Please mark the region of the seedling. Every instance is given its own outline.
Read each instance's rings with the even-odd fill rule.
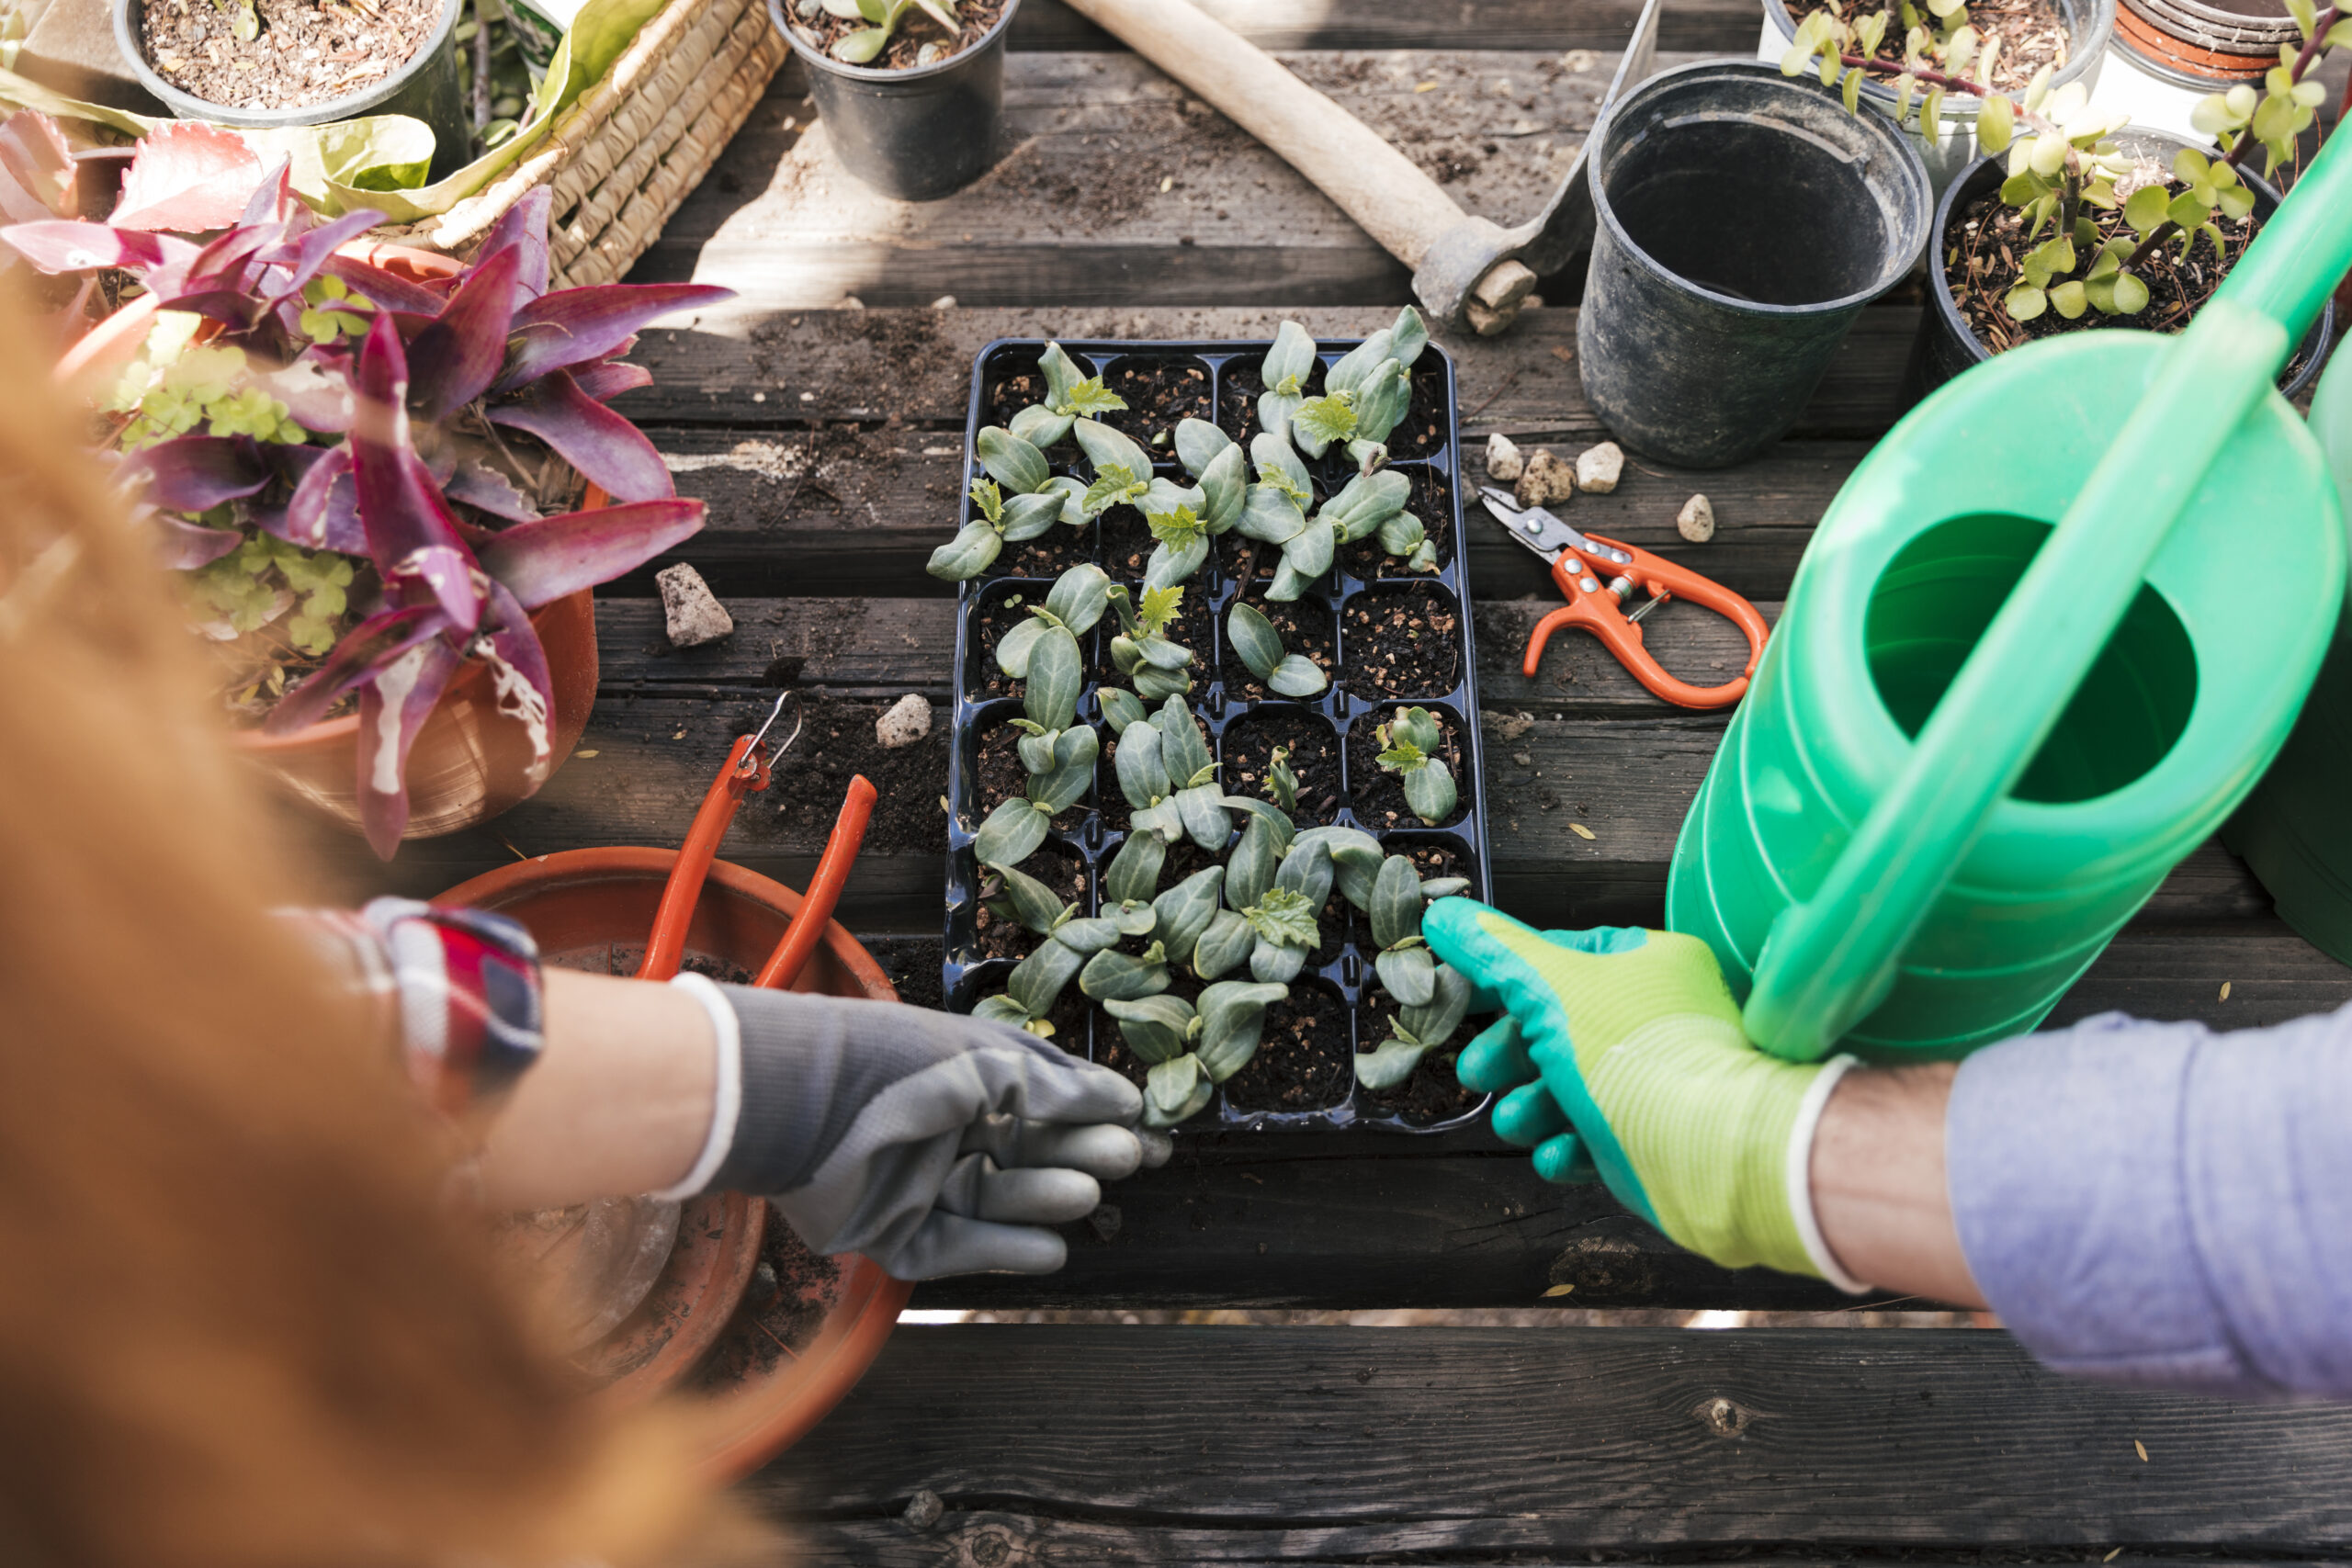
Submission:
[[[1398,774],[1409,808],[1427,824],[1438,825],[1453,812],[1458,799],[1455,782],[1446,762],[1435,754],[1442,744],[1442,733],[1435,718],[1424,708],[1411,707],[1398,714],[1390,723],[1376,728],[1374,732],[1381,748],[1375,761],[1382,771]]]
[[[1246,499],[1248,474],[1242,449],[1214,424],[1190,417],[1179,423],[1174,436],[1176,455],[1201,491],[1200,520],[1212,536],[1224,535],[1238,522]]]
[[[1100,739],[1091,727],[1076,721],[1076,707],[1083,680],[1081,653],[1070,626],[1057,623],[1042,626],[1025,646],[1024,716],[1010,722],[1022,734],[1017,747],[1028,777],[1024,795],[1002,801],[983,823],[975,837],[975,853],[981,864],[1002,870],[1021,863],[1043,843],[1052,818],[1078,802],[1091,785]]]
[[[1106,575],[1092,564],[1081,564],[1064,572],[1049,592],[1045,604],[1026,606],[1030,617],[1003,634],[994,653],[1000,669],[1011,679],[1026,679],[1032,653],[1040,639],[1051,629],[1057,628],[1080,637],[1099,622],[1110,602],[1111,584]]]
[[[968,494],[982,515],[966,524],[952,540],[934,550],[925,568],[931,576],[956,582],[978,576],[995,562],[1005,542],[1021,542],[1041,536],[1058,521],[1082,526],[1090,519],[1080,503],[1080,488],[1073,479],[1053,476],[1042,453],[1034,445],[1001,427],[991,426],[980,432],[976,449],[988,476],[974,481]]]
[[[1299,782],[1289,762],[1290,748],[1278,746],[1272,749],[1269,761],[1267,782],[1268,791],[1273,801],[1287,814],[1296,811]]]
[[[1298,322],[1284,320],[1262,361],[1261,374],[1263,386],[1257,406],[1259,423],[1263,433],[1287,445],[1291,439],[1290,422],[1305,400],[1305,387],[1316,366],[1318,345]]]
[[[1391,1025],[1391,1035],[1370,1053],[1358,1053],[1354,1060],[1358,1082],[1369,1089],[1390,1089],[1408,1078],[1425,1054],[1448,1040],[1461,1024],[1472,996],[1468,979],[1449,965],[1440,964],[1434,970],[1430,1000],[1421,1005],[1402,1005]]]
[[[1114,947],[1122,934],[1118,921],[1107,917],[1080,917],[1075,903],[1065,906],[1044,884],[1008,865],[993,868],[1001,891],[988,902],[990,911],[1045,938],[1010,974],[1006,992],[982,999],[975,1008],[975,1015],[1014,1024],[1042,1037],[1050,1037],[1054,1030],[1046,1016],[1070,980],[1078,977],[1093,957]]]
[[[1054,446],[1069,434],[1074,419],[1128,408],[1124,399],[1107,389],[1100,378],[1082,378],[1077,366],[1057,344],[1049,343],[1040,358],[1040,369],[1048,385],[1046,401],[1022,409],[1010,421],[1009,431],[1042,449]]]
[[[1181,612],[1185,591],[1182,586],[1147,587],[1138,604],[1133,603],[1124,584],[1108,589],[1108,601],[1123,629],[1111,639],[1109,651],[1114,669],[1132,684],[1137,696],[1147,703],[1178,699],[1192,689],[1192,680],[1186,672],[1194,657],[1192,650],[1170,639],[1164,633]]]
[[[1286,985],[1222,981],[1204,987],[1196,1004],[1169,995],[1104,1003],[1129,1050],[1148,1066],[1144,1124],[1156,1127],[1174,1126],[1206,1107],[1216,1085],[1232,1077],[1254,1056],[1261,1038],[1265,1009],[1289,996]]]
[[[1292,698],[1313,697],[1328,688],[1328,679],[1320,669],[1303,654],[1285,653],[1280,634],[1262,613],[1244,603],[1236,602],[1228,615],[1227,634],[1245,666],[1272,692]]]
[[[865,64],[876,59],[888,44],[903,17],[911,8],[918,6],[954,37],[960,33],[961,23],[956,15],[958,0],[822,0],[827,14],[847,20],[863,20],[872,25],[836,39],[829,52],[845,63]]]
[[[1080,506],[1088,517],[1099,517],[1116,505],[1131,505],[1142,510],[1142,502],[1152,488],[1152,467],[1148,454],[1123,433],[1089,418],[1073,419],[1071,429],[1093,470],[1093,478],[1081,491]]]

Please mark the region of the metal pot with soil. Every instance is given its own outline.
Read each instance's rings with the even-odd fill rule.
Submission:
[[[440,179],[468,163],[472,141],[454,37],[466,0],[379,0],[366,9],[327,8],[310,0],[113,0],[116,44],[145,88],[178,118],[254,128],[308,126],[378,115],[405,115],[425,123],[435,139],[430,178]]]
[[[1003,53],[1019,0],[767,0],[771,20],[804,64],[821,122],[837,155],[853,175],[885,196],[912,201],[938,200],[968,185],[990,166],[996,155],[1001,121]]]
[[[1685,467],[1724,467],[1761,452],[1792,423],[1862,307],[1908,273],[1927,236],[1933,200],[1916,140],[1885,116],[1849,114],[1837,93],[1758,61],[1694,63],[1656,75],[1606,110],[1592,134],[1589,175],[1599,220],[1577,334],[1583,389],[1603,423],[1631,449]]]
[[[2030,248],[2018,243],[2024,230],[2019,213],[1998,199],[2007,167],[2001,158],[1984,158],[1949,186],[1936,210],[1932,299],[1922,316],[1911,359],[1911,386],[1922,396],[1971,367],[2030,339],[2114,325],[2177,333],[2221,282],[2278,204],[2279,193],[2250,172],[2240,175],[2254,196],[2254,212],[2243,220],[2217,213],[2212,222],[2225,242],[2226,254],[2216,254],[2211,237],[2199,236],[2184,260],[2175,241],[2154,248],[2138,268],[2152,296],[2146,308],[2133,314],[2109,316],[2091,308],[2070,320],[2052,309],[2022,323],[2010,315],[2003,301],[2018,276],[2015,258]],[[2331,303],[2278,378],[2281,390],[2291,398],[2310,385],[2325,359],[2335,317]],[[2211,145],[2133,125],[2114,133],[2123,151],[2165,173],[2183,149],[2210,153]],[[2104,233],[2129,232],[2119,214],[2086,209]]]
[[[1949,34],[1963,20],[1984,38],[1999,39],[1991,87],[2014,95],[2022,91],[2043,64],[2052,66],[2052,89],[2078,80],[2088,89],[2100,80],[2110,38],[2117,27],[2117,0],[1977,0],[1939,24]],[[1931,185],[1939,193],[1979,155],[1975,126],[1979,98],[1955,91],[1942,99],[1938,133],[1923,155]],[[1820,6],[1806,0],[1762,0],[1764,20],[1758,57],[1777,62],[1790,47],[1805,15]],[[1860,100],[1892,119],[1898,97],[1890,81],[1870,77],[1860,86]],[[1905,29],[1898,14],[1893,14],[1875,57],[1898,63],[1904,59]]]

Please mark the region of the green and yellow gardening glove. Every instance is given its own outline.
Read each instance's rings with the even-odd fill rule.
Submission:
[[[1506,1141],[1532,1148],[1539,1173],[1557,1182],[1592,1167],[1619,1200],[1679,1245],[1730,1269],[1760,1264],[1860,1289],[1838,1269],[1813,1222],[1809,1174],[1812,1136],[1823,1105],[1851,1058],[1798,1066],[1764,1055],[1749,1043],[1712,951],[1693,937],[1630,928],[1544,933],[1466,897],[1436,902],[1422,919],[1430,947],[1507,1013],[1460,1055],[1456,1070],[1466,1088],[1500,1094],[1493,1124]]]

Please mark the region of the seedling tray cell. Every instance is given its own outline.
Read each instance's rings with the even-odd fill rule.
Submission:
[[[1195,653],[1192,710],[1209,738],[1227,794],[1265,795],[1234,772],[1268,750],[1252,733],[1271,726],[1317,739],[1327,759],[1313,776],[1302,773],[1299,820],[1360,827],[1395,854],[1427,850],[1446,874],[1469,877],[1472,897],[1492,899],[1471,613],[1462,541],[1463,493],[1454,365],[1434,343],[1415,362],[1413,411],[1393,437],[1391,467],[1412,480],[1409,504],[1437,544],[1438,570],[1409,573],[1369,539],[1340,547],[1333,570],[1292,606],[1330,649],[1331,685],[1315,700],[1264,696],[1227,648],[1226,615],[1240,594],[1241,535],[1224,536],[1187,586],[1185,642]],[[950,768],[944,989],[950,1010],[964,1012],[1003,986],[1017,960],[983,954],[974,834],[989,809],[1019,784],[989,790],[982,778],[984,742],[1022,710],[1018,686],[997,671],[985,615],[1013,598],[1041,604],[1061,570],[1091,559],[1118,582],[1137,586],[1151,542],[1127,509],[1114,509],[1114,521],[1005,547],[991,570],[960,585]],[[1182,378],[1165,425],[1186,414],[1211,420],[1247,443],[1237,412],[1255,409],[1259,364],[1271,343],[1062,342],[1081,370],[1132,399],[1129,371],[1174,367]],[[1085,869],[1081,914],[1099,909],[1102,875],[1125,839],[1125,810],[1096,692],[1110,671],[1108,619],[1081,640],[1089,669],[1079,716],[1099,728],[1104,747],[1092,792],[1055,820],[1040,856],[1072,857]],[[1323,1105],[1300,1111],[1247,1108],[1249,1069],[1221,1088],[1209,1107],[1176,1130],[1443,1130],[1476,1120],[1484,1100],[1437,1119],[1414,1122],[1355,1084],[1351,1062]],[[1395,709],[1426,707],[1451,739],[1460,803],[1451,819],[1432,828],[1405,810],[1400,789],[1372,765],[1371,731]],[[1318,993],[1318,1017],[1343,1004],[1350,1053],[1379,1043],[1374,952],[1363,915],[1335,893],[1325,920],[1325,946],[1292,988]],[[1046,339],[998,339],[980,351],[973,371],[965,451],[964,491],[985,474],[975,455],[978,431],[1043,396],[1035,367]],[[1055,1012],[1056,1043],[1093,1061],[1119,1059],[1116,1028],[1071,985]],[[1452,616],[1452,632],[1421,660],[1392,660],[1395,638],[1378,637],[1384,616],[1399,610]],[[1147,447],[1158,475],[1190,483],[1148,409],[1107,419]],[[1351,466],[1339,446],[1311,468],[1318,504],[1346,483]],[[1081,456],[1069,437],[1045,453],[1056,474],[1078,473]],[[1197,850],[1174,845],[1160,886],[1173,886]],[[1261,607],[1275,552],[1266,548],[1250,602]],[[1327,370],[1356,339],[1317,345]],[[1265,1050],[1274,1046],[1280,1006],[1270,1015]],[[1026,372],[1028,389],[1004,388]],[[959,521],[978,515],[967,499]],[[1437,434],[1422,434],[1434,412]]]

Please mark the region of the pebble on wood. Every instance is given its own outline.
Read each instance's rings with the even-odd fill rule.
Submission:
[[[1524,459],[1516,445],[1507,436],[1498,432],[1489,435],[1485,455],[1486,470],[1489,478],[1500,483],[1512,483],[1520,478],[1524,466]]]
[[[920,741],[929,734],[933,722],[933,711],[928,700],[919,694],[908,694],[878,716],[876,722],[876,739],[880,747],[891,750],[901,749]]]
[[[731,616],[714,596],[705,581],[691,565],[681,563],[657,572],[655,580],[663,604],[669,639],[675,648],[685,648],[704,645],[730,636],[735,628]]]
[[[1569,500],[1577,492],[1576,471],[1572,464],[1556,457],[1549,448],[1538,447],[1527,457],[1516,487],[1516,497],[1521,508],[1544,505]]]
[[[1624,459],[1623,449],[1614,442],[1606,442],[1584,451],[1576,460],[1576,481],[1579,491],[1594,493],[1608,493],[1613,491],[1619,483]]]
[[[1707,542],[1714,536],[1715,520],[1711,502],[1704,494],[1695,494],[1687,501],[1679,513],[1676,521],[1678,531],[1684,539],[1694,544]]]

